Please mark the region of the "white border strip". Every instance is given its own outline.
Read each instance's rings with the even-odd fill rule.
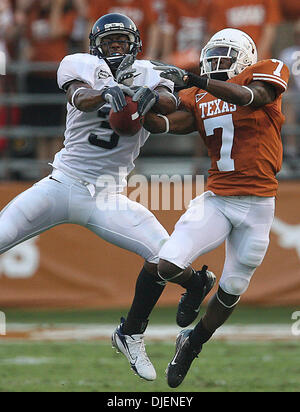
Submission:
[[[257,80],[267,81],[272,83],[272,82],[280,84],[286,91],[287,87],[286,85],[285,87],[285,84],[278,80],[274,78],[273,80],[273,78],[259,77],[254,77],[253,75],[253,79],[254,81]]]
[[[277,80],[281,80],[287,87],[287,82],[284,81],[281,77],[273,75],[262,73],[253,73],[253,76],[260,76],[273,78]]]

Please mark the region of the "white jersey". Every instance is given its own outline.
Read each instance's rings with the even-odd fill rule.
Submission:
[[[111,129],[108,120],[108,116],[111,106],[107,103],[97,111],[91,112],[81,112],[67,102],[67,112],[64,148],[56,154],[53,164],[54,168],[61,170],[94,185],[101,176],[109,176],[116,182],[116,191],[122,191],[126,183],[126,177],[134,167],[134,162],[150,133],[143,128],[133,136],[119,136]],[[78,80],[89,84],[92,88],[100,91],[107,87],[115,86],[117,84],[108,65],[104,60],[92,55],[79,53],[67,56],[61,61],[57,74],[58,86],[63,89],[66,84],[74,80]],[[153,70],[153,65],[150,61],[142,60],[136,60],[133,65],[136,70],[133,86],[147,86],[153,89],[159,86],[165,86],[172,92],[174,85],[171,81],[161,78],[158,71]]]

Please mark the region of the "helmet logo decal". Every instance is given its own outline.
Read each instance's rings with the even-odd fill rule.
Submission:
[[[123,28],[125,27],[123,23],[119,22],[117,23],[108,23],[104,25],[105,30],[113,28]]]

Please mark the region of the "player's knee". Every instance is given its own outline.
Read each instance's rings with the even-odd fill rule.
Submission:
[[[159,275],[162,279],[167,281],[170,280],[175,277],[179,274],[182,273],[183,269],[166,260],[160,259],[158,265],[158,273]]]
[[[231,295],[241,296],[247,289],[249,285],[250,280],[244,277],[236,275],[233,276],[229,276],[224,279],[225,280],[220,279],[220,287],[227,293]]]

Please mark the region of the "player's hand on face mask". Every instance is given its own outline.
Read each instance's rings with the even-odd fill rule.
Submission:
[[[138,103],[138,112],[140,116],[143,116],[158,102],[159,98],[159,94],[155,91],[151,90],[148,86],[144,86],[139,88],[138,89],[134,94],[132,97],[132,100]]]
[[[130,54],[125,57],[117,69],[115,77],[117,82],[126,86],[132,86],[134,78],[134,74],[137,70],[132,67],[135,59],[134,56]]]
[[[186,82],[188,78],[187,72],[184,70],[172,65],[166,65],[162,63],[153,61],[150,62],[156,66],[152,69],[157,70],[161,71],[160,75],[161,77],[172,81],[176,85],[182,87],[186,85]]]
[[[123,93],[122,89],[118,86],[115,86],[111,87],[105,88],[101,95],[104,100],[111,105],[112,108],[114,112],[118,112],[123,110],[123,109],[127,104],[124,93]]]

